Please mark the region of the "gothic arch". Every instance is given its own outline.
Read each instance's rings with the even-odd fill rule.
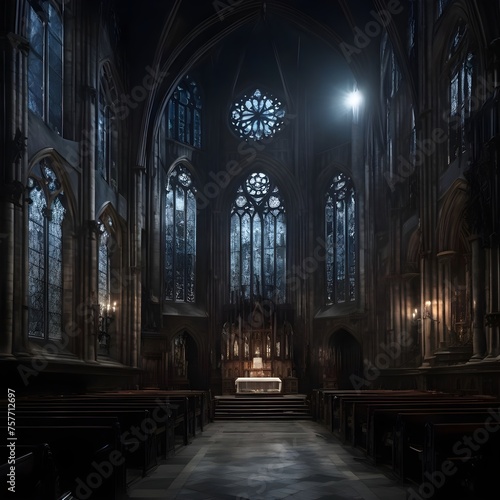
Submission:
[[[180,156],[170,163],[167,168],[165,174],[165,179],[168,180],[168,179],[176,167],[180,165],[186,168],[189,172],[191,176],[193,181],[194,187],[198,189],[201,183],[199,174],[197,170],[190,159],[186,156]]]
[[[46,148],[39,151],[33,155],[29,162],[27,178],[31,175],[34,167],[41,161],[47,158],[51,161],[51,166],[62,185],[67,205],[68,214],[73,224],[74,222],[77,211],[77,204],[72,184],[66,168],[69,168],[63,157],[53,148]]]
[[[119,248],[122,248],[122,243],[123,233],[125,230],[125,223],[119,215],[114,206],[112,202],[106,202],[96,210],[96,221],[106,216],[110,217],[115,225],[113,226],[112,231],[112,236],[116,241]]]
[[[65,212],[60,223],[60,232],[52,241],[47,224],[47,220],[53,220],[52,209],[50,217],[43,213],[43,226],[39,217],[40,211],[34,210],[35,222],[40,229],[38,234],[45,234],[45,243],[39,245],[40,239],[31,237],[30,226],[32,219],[31,208],[25,211],[25,221],[26,243],[24,248],[26,262],[30,271],[25,273],[23,281],[25,306],[29,312],[33,311],[33,332],[30,326],[31,319],[28,320],[27,337],[31,344],[30,350],[35,347],[33,340],[44,343],[53,341],[58,342],[63,339],[65,326],[74,318],[74,307],[76,295],[72,288],[72,273],[75,267],[76,248],[74,233],[76,214],[76,203],[63,160],[54,149],[46,149],[35,154],[30,162],[27,178],[38,179],[30,185],[33,189],[37,185],[41,187],[47,208],[50,202],[59,201]],[[59,325],[61,336],[50,329],[46,317],[51,314],[57,318],[55,324]],[[39,173],[34,170],[43,162],[47,162],[45,166],[55,175],[58,184],[51,185],[51,177],[40,167]],[[66,344],[69,350],[74,351],[78,344],[72,339]],[[32,263],[30,257],[32,250],[35,254],[43,255],[40,266],[37,256]],[[32,265],[39,266],[40,273],[31,275]],[[51,285],[54,295],[48,291],[50,279],[55,279]],[[50,254],[50,245],[55,245],[56,250],[54,254]],[[47,303],[54,299],[50,313]],[[34,197],[35,193],[30,190],[27,197]],[[51,268],[51,262],[56,261],[55,267]],[[35,287],[35,293],[30,287]],[[30,203],[30,207],[36,206]],[[51,209],[56,205],[50,205]]]
[[[145,105],[141,126],[141,140],[139,145],[137,161],[139,165],[148,165],[148,153],[151,149],[161,116],[157,111],[164,109],[166,104],[177,84],[205,55],[235,31],[250,23],[255,22],[260,14],[261,2],[257,0],[246,2],[234,9],[226,16],[229,20],[228,26],[213,36],[213,27],[219,24],[221,20],[216,12],[185,37],[182,42],[177,44],[174,50],[167,50],[170,42],[169,36],[175,17],[179,15],[181,2],[177,1],[172,8],[156,51],[153,66],[158,72],[150,95]],[[293,7],[283,4],[276,4],[272,6],[278,15],[289,22],[293,26],[313,36],[337,53],[342,53],[340,45],[344,41],[342,35],[298,11]],[[361,76],[365,66],[356,58],[349,67],[357,76]],[[184,48],[196,42],[200,43],[190,58],[183,57]],[[345,16],[350,18],[354,15],[346,4],[341,6]],[[183,76],[173,79],[164,78],[173,74]],[[361,60],[367,57],[362,50]],[[351,43],[352,39],[346,39],[346,43]]]
[[[200,339],[198,334],[191,328],[187,327],[183,327],[176,330],[170,339],[170,357],[168,377],[170,386],[171,382],[180,387],[184,385],[192,389],[198,389],[203,388],[206,384],[206,375],[205,364],[202,359],[202,353],[205,351],[206,347]]]
[[[442,204],[436,229],[437,245],[438,252],[440,252],[459,249],[460,243],[468,233],[468,229],[465,222],[465,215],[468,198],[467,187],[466,182],[461,179],[457,179],[448,191]]]
[[[229,183],[221,189],[221,195],[217,196],[214,210],[224,212],[229,205],[233,202],[233,198],[239,185],[250,173],[259,170],[273,178],[281,191],[285,202],[288,215],[292,214],[296,215],[304,210],[305,204],[302,192],[287,166],[269,156],[258,153],[252,143],[248,143],[242,154],[245,155],[251,155],[251,158],[244,158],[236,165],[232,166],[231,170],[238,170],[238,174],[232,176],[228,175],[230,179]],[[222,165],[219,170],[228,171]]]
[[[362,377],[363,367],[362,346],[356,337],[350,329],[342,328],[337,328],[334,332],[330,334],[326,343],[326,351],[324,371],[324,375],[325,383],[339,389],[352,389],[356,388],[355,381]]]
[[[355,179],[355,173],[349,168],[345,165],[337,162],[333,162],[321,170],[316,179],[316,192],[324,191],[324,186],[331,181],[336,172],[340,172],[350,177],[353,181],[354,186],[357,191],[357,182]]]
[[[476,51],[479,58],[478,73],[481,74],[481,67],[485,67],[482,59],[487,52],[487,45],[485,41],[487,38],[487,28],[481,20],[481,16],[479,12],[477,2],[464,1],[453,3],[437,21],[436,37],[434,43],[433,57],[434,59],[433,63],[442,68],[447,66],[447,59],[450,53],[450,48],[452,41],[461,22],[466,26],[465,41],[465,46]]]

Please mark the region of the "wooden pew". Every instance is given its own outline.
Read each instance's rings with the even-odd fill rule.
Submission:
[[[498,472],[500,468],[500,432],[488,432],[485,427],[485,421],[471,419],[468,423],[438,423],[428,422],[425,426],[425,435],[423,455],[423,480],[430,491],[433,486],[433,499],[439,499],[458,498],[463,499],[483,499],[496,498],[498,485]]]
[[[127,407],[117,406],[113,408],[96,405],[94,408],[90,405],[80,407],[73,405],[49,405],[45,406],[39,405],[35,408],[19,407],[15,408],[18,416],[16,420],[23,417],[23,415],[28,415],[27,419],[35,426],[38,418],[58,418],[62,420],[74,418],[82,419],[83,423],[87,419],[118,419],[120,432],[119,436],[126,462],[126,468],[130,470],[137,469],[141,471],[141,475],[145,476],[148,470],[157,464],[156,457],[157,442],[155,432],[147,433],[143,432],[143,423],[150,420],[150,412],[146,410],[131,409]]]
[[[182,436],[182,445],[187,445],[189,441],[188,435],[195,436],[198,427],[202,432],[204,425],[208,420],[205,391],[160,391],[150,392],[134,391],[132,392],[106,393],[90,394],[79,396],[64,396],[60,398],[43,399],[44,404],[50,404],[58,407],[71,404],[80,407],[85,404],[88,409],[92,405],[100,404],[104,408],[109,409],[124,405],[134,407],[148,408],[153,415],[158,411],[157,407],[160,402],[162,406],[171,405],[172,418],[168,421],[167,426],[159,426],[156,432],[157,438],[162,444],[163,456],[175,449],[172,436]],[[28,404],[33,405],[39,404],[32,399]],[[158,436],[164,433],[166,437]]]
[[[381,461],[385,463],[390,463],[392,456],[392,443],[397,415],[403,411],[416,411],[431,412],[439,410],[445,411],[455,409],[455,411],[480,408],[486,409],[492,404],[472,399],[464,399],[456,400],[455,398],[449,399],[441,399],[430,401],[426,400],[418,401],[372,403],[357,410],[363,413],[362,419],[366,424],[365,441],[359,444],[365,449],[368,456],[372,458],[375,462]],[[387,443],[382,443],[385,438]]]
[[[47,444],[34,445],[16,444],[15,477],[15,494],[10,495],[12,498],[25,499],[37,498],[48,499],[58,498],[57,474],[51,451]],[[0,475],[5,480],[10,469],[10,464],[7,462],[0,466]],[[2,451],[2,459],[9,456],[8,448],[5,444],[0,447]],[[3,484],[2,488],[6,489],[8,485]],[[8,498],[9,493],[5,493],[5,498]]]
[[[151,467],[157,464],[157,456],[166,456],[177,447],[175,435],[181,438],[183,446],[189,444],[189,435],[194,437],[198,429],[202,432],[209,417],[205,391],[121,391],[117,393],[101,393],[81,395],[70,395],[50,397],[42,396],[17,399],[16,415],[29,414],[29,418],[20,423],[29,423],[37,417],[42,424],[51,418],[62,419],[92,418],[92,419],[117,417],[121,426],[121,437],[127,470],[139,469],[144,476]],[[141,423],[152,416],[154,411],[156,415],[169,416],[157,422],[155,432],[137,445],[138,440],[129,430],[141,427]]]
[[[391,401],[395,399],[407,400],[409,398],[431,398],[441,393],[417,391],[352,391],[348,393],[337,394],[331,399],[332,433],[341,433],[346,420],[352,415],[352,405],[356,402],[371,400],[380,401],[386,400]]]
[[[474,408],[453,408],[445,411],[441,409],[430,409],[418,412],[407,412],[397,413],[394,435],[393,471],[402,481],[409,480],[418,484],[422,479],[422,458],[425,436],[425,424],[429,422],[436,423],[466,423],[472,421],[485,421],[491,415],[488,409]],[[500,412],[498,406],[495,411]]]
[[[58,476],[61,491],[70,491],[77,497],[84,495],[97,500],[117,500],[123,498],[124,492],[122,454],[119,432],[115,425],[92,426],[52,425],[46,424],[28,426],[16,425],[16,435],[18,442],[39,445],[47,444],[50,449]]]
[[[427,395],[423,394],[405,394],[396,396],[390,395],[366,396],[351,397],[344,398],[340,401],[339,416],[339,435],[345,441],[356,443],[356,438],[355,434],[359,427],[368,422],[366,418],[366,409],[371,405],[378,405],[389,404],[400,405],[430,401],[429,402],[438,400],[442,401],[444,396],[442,395],[431,394]],[[454,400],[459,398],[452,396],[447,396],[446,400]]]
[[[379,389],[373,390],[369,389],[363,390],[317,389],[311,393],[311,411],[314,420],[327,426],[333,430],[333,416],[335,412],[337,403],[344,397],[353,397],[360,396],[365,397],[368,395],[393,395],[416,394],[423,391],[407,390],[387,390]]]

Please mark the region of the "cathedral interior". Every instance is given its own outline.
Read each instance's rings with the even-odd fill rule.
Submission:
[[[24,393],[124,388],[206,389],[218,394],[234,392],[234,378],[263,375],[281,377],[287,391],[305,393],[317,388],[414,388],[499,394],[500,270],[498,199],[500,7],[497,1],[445,0],[295,1],[146,1],[140,4],[108,0],[7,0],[2,3],[2,139],[0,368],[4,379]]]
[[[319,390],[414,390],[500,397],[500,2],[494,0],[145,0],[2,0],[0,7],[0,115],[0,374],[4,385],[21,396],[85,394],[126,391],[207,391],[213,396],[235,395],[238,379],[279,381],[281,394],[310,394]]]

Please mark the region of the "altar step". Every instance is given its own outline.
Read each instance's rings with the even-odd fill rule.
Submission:
[[[305,395],[266,396],[246,395],[238,395],[234,396],[215,396],[214,420],[308,420],[312,418],[309,406],[307,404]]]

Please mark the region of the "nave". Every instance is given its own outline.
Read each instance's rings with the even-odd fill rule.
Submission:
[[[243,421],[216,421],[209,424],[202,434],[172,457],[160,464],[151,474],[131,485],[128,495],[129,499],[241,500],[280,499],[307,500],[405,500],[406,490],[402,485],[385,475],[381,469],[369,464],[359,450],[345,447],[320,424],[312,421]]]

